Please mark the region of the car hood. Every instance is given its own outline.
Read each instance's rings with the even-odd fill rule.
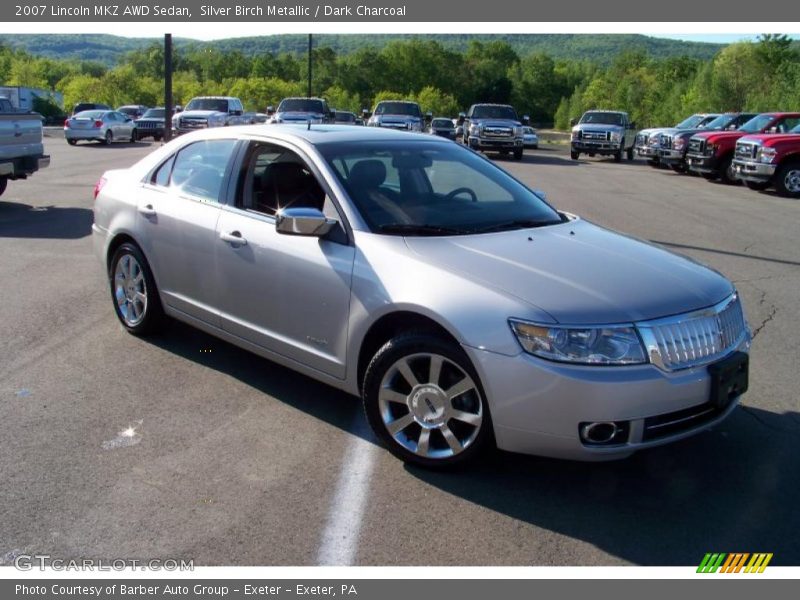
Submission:
[[[177,114],[176,117],[183,117],[204,118],[208,118],[212,116],[222,114],[226,114],[219,111],[207,110],[189,110]]]
[[[693,136],[694,137],[702,137],[708,142],[718,143],[725,140],[730,141],[734,141],[746,135],[746,132],[734,131],[713,131],[703,130]]]
[[[579,124],[573,127],[573,131],[581,131],[585,132],[590,131],[618,131],[620,132],[624,130],[624,127],[620,125],[606,124]],[[661,131],[659,130],[652,130],[655,131]]]
[[[766,134],[748,135],[743,137],[738,141],[756,143],[765,146],[771,146],[783,143],[800,143],[800,134],[786,133],[788,134]]]
[[[390,122],[402,122],[406,123],[410,122],[417,123],[421,121],[422,118],[408,115],[393,114],[385,113],[386,114],[377,115],[376,118],[379,122],[389,121]]]
[[[316,121],[323,120],[324,116],[322,113],[299,111],[289,111],[285,112],[276,113],[276,118],[285,121],[300,121],[305,122],[309,120]]]
[[[153,117],[145,118],[147,117],[143,117],[135,120],[136,123],[145,122],[150,122],[155,123],[164,124],[165,120],[164,118],[157,118]]]
[[[732,293],[733,285],[720,274],[700,264],[655,246],[605,229],[581,220],[543,228],[478,235],[442,237],[407,237],[408,248],[428,262],[514,296],[550,314],[557,322],[565,324],[586,324],[623,323],[652,319],[690,311],[713,305]]]
[[[489,118],[485,119],[471,119],[470,122],[472,125],[476,125],[493,127],[498,127],[521,126],[521,122],[516,120],[508,119],[498,119]]]

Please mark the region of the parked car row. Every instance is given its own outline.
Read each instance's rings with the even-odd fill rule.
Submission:
[[[649,147],[657,150],[658,161],[678,172],[700,175],[708,180],[716,180],[726,184],[745,183],[750,189],[759,190],[774,188],[780,196],[800,198],[800,112],[770,112],[758,114],[741,112],[721,114],[701,127],[660,129],[648,134],[639,133],[639,137],[649,136]]]

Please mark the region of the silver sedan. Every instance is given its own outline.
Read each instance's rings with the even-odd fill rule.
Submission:
[[[118,111],[89,110],[78,113],[67,119],[64,124],[64,134],[68,144],[75,145],[79,140],[96,141],[107,144],[117,141],[135,142],[137,135],[135,122],[128,116]]]
[[[716,424],[732,412],[747,387],[750,334],[735,287],[721,274],[663,249],[602,228],[556,208],[493,163],[469,149],[435,137],[376,128],[317,127],[232,127],[199,131],[174,140],[126,170],[108,171],[96,186],[94,243],[107,275],[113,308],[123,327],[135,336],[156,332],[166,316],[178,319],[262,356],[362,398],[370,425],[389,450],[402,459],[432,468],[469,460],[491,445],[510,451],[584,460],[620,459],[640,449],[679,440]]]

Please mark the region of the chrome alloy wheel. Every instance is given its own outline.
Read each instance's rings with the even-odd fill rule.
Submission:
[[[786,173],[784,177],[784,186],[786,190],[793,194],[797,194],[800,193],[800,167],[796,167],[794,168],[790,168]]]
[[[148,301],[146,284],[143,270],[136,258],[130,254],[124,254],[116,264],[114,275],[114,294],[119,313],[127,326],[134,327],[140,323],[146,314]]]
[[[418,456],[434,459],[448,458],[460,454],[474,442],[480,430],[483,419],[483,406],[479,389],[471,377],[456,363],[442,355],[429,353],[417,353],[400,358],[387,371],[382,381],[378,395],[379,411],[385,428],[397,443]]]

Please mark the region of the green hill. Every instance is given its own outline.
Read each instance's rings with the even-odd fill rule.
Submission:
[[[556,58],[584,60],[588,59],[601,64],[609,64],[622,49],[641,49],[654,57],[687,56],[703,59],[709,59],[725,45],[721,44],[682,41],[631,34],[478,34],[471,35],[447,34],[414,35],[410,34],[362,35],[320,34],[314,36],[314,47],[332,47],[337,53],[346,54],[364,47],[380,47],[391,41],[414,38],[426,40],[436,40],[449,49],[464,51],[472,40],[488,41],[501,39],[507,41],[522,56],[535,52],[544,52]],[[22,48],[35,55],[53,58],[68,58],[97,61],[109,65],[115,65],[125,53],[159,42],[159,38],[129,38],[98,34],[14,34],[0,36],[0,42],[14,48]],[[304,53],[307,47],[307,35],[291,34],[227,39],[207,42],[181,38],[174,40],[177,48],[208,47],[223,51],[237,50],[249,57],[269,53]]]

